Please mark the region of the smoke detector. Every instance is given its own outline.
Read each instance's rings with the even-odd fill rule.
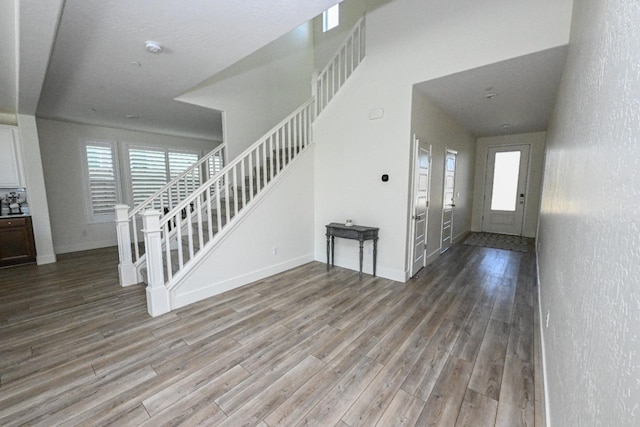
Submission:
[[[158,42],[152,41],[146,41],[145,44],[145,49],[149,52],[153,54],[158,54],[162,52],[162,47]]]

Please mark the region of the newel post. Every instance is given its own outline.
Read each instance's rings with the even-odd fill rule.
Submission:
[[[118,243],[119,261],[118,270],[119,268],[119,280],[122,287],[135,284],[139,282],[135,267],[132,261],[131,239],[130,224],[128,216],[129,206],[125,205],[115,205],[117,239]]]
[[[143,221],[143,230],[145,242],[147,273],[147,282],[148,286],[146,290],[148,312],[153,317],[170,312],[170,303],[169,292],[165,285],[162,257],[162,247],[160,223],[160,212],[155,210],[149,210],[142,213]]]

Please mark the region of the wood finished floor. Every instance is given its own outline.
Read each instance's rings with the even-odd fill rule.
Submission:
[[[312,263],[153,319],[147,313],[144,287],[121,288],[117,283],[117,253],[113,248],[60,256],[58,264],[0,269],[0,425],[126,425],[315,426],[543,426],[538,339],[534,255],[462,245],[455,245],[417,278],[403,284],[369,276],[358,282],[358,273],[336,267],[328,273],[323,263]]]

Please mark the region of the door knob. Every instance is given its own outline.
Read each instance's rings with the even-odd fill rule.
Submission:
[[[413,219],[418,220],[422,219],[421,218],[421,215],[415,215],[414,214]]]

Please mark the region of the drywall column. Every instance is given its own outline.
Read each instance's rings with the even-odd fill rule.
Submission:
[[[27,188],[27,195],[33,224],[37,255],[37,264],[44,264],[56,262],[56,257],[54,252],[46,191],[36,121],[34,116],[19,114],[18,123],[20,135],[20,143],[24,165]]]

